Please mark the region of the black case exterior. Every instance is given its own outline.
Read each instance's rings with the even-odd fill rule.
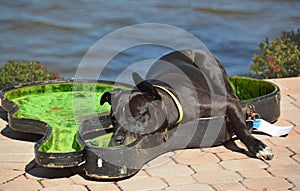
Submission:
[[[51,128],[48,124],[35,120],[14,118],[13,114],[18,110],[18,106],[8,99],[4,98],[4,93],[12,89],[0,92],[2,110],[3,108],[5,116],[7,111],[9,127],[17,131],[35,134],[39,134],[44,136],[35,144],[35,159],[38,165],[50,168],[59,168],[72,167],[82,165],[87,175],[93,178],[107,179],[124,178],[132,176],[140,170],[145,163],[162,154],[171,151],[188,148],[204,148],[219,145],[231,139],[233,134],[229,129],[225,116],[205,118],[201,118],[182,124],[180,124],[176,127],[167,131],[168,139],[166,139],[166,132],[157,132],[143,136],[130,145],[125,146],[101,148],[92,146],[87,144],[87,140],[106,134],[109,130],[99,127],[99,120],[104,128],[110,124],[110,119],[104,115],[91,117],[87,119],[81,124],[77,138],[84,148],[78,152],[60,153],[45,153],[39,151],[39,147],[48,139],[51,134]],[[259,113],[261,118],[273,123],[280,117],[280,90],[275,84],[276,90],[269,94],[261,97],[249,100],[245,102],[241,102],[241,106],[246,110],[247,105],[252,104],[255,106],[255,112]],[[52,81],[50,82],[42,82],[24,85],[28,86],[52,83],[64,83],[61,81]],[[106,81],[99,81],[102,83],[112,84],[114,82]],[[213,125],[218,130],[208,128]],[[118,84],[128,87],[126,84]]]

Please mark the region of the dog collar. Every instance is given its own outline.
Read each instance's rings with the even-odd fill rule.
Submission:
[[[175,124],[177,124],[181,122],[183,118],[183,110],[181,105],[179,101],[173,93],[164,87],[159,85],[152,85],[155,87],[159,88],[163,90],[168,94],[169,94],[175,103],[176,106],[178,110],[179,115],[178,119]]]

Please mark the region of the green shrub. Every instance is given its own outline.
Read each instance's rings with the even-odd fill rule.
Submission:
[[[36,81],[41,81],[59,79],[59,76],[54,72],[50,72],[43,68],[43,66],[38,62],[34,62],[12,61],[7,61],[9,62],[5,65],[0,67],[0,90],[17,85]]]
[[[267,38],[259,44],[259,53],[254,55],[252,59],[254,63],[248,68],[253,71],[251,74],[252,77],[261,78],[274,78],[289,77],[293,77],[300,76],[300,29],[298,29],[296,33],[293,31],[287,32],[283,32],[280,38],[276,38],[270,42],[268,38]]]

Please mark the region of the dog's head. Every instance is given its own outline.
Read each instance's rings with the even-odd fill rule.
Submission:
[[[112,138],[111,145],[115,145],[126,144],[131,142],[135,139],[142,135],[152,133],[162,128],[166,122],[166,112],[164,104],[162,104],[161,97],[157,90],[153,85],[148,82],[144,80],[137,74],[133,72],[133,78],[136,84],[136,89],[132,90],[126,90],[116,89],[110,92],[105,92],[102,96],[100,102],[100,106],[107,102],[111,105],[111,111],[110,115],[112,123],[114,129],[114,133]]]

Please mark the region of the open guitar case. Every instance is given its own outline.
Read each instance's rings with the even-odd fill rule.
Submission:
[[[232,138],[233,134],[226,128],[228,124],[225,116],[201,118],[186,123],[180,124],[176,127],[165,132],[157,132],[141,136],[127,145],[115,146],[107,146],[112,135],[111,119],[107,116],[110,110],[109,106],[101,108],[99,104],[100,97],[104,92],[117,88],[130,89],[130,85],[118,84],[108,81],[89,82],[67,81],[48,81],[28,84],[4,90],[0,95],[2,107],[7,113],[9,127],[17,131],[43,135],[41,139],[37,141],[34,147],[36,161],[39,165],[50,168],[64,168],[82,165],[84,170],[89,177],[100,179],[110,179],[130,177],[140,170],[144,164],[164,153],[187,148],[203,148],[220,145]],[[266,81],[240,77],[231,77],[230,81],[238,97],[245,112],[248,105],[255,105],[255,112],[260,114],[260,117],[272,123],[278,120],[280,113],[280,88],[274,84]],[[91,101],[95,108],[93,112],[89,112],[87,108]],[[90,97],[80,104],[79,100],[90,94]],[[64,111],[69,109],[74,110],[73,104],[78,104],[76,111]],[[69,119],[65,115],[74,115],[76,119]],[[73,99],[72,103],[68,103],[65,99]]]

